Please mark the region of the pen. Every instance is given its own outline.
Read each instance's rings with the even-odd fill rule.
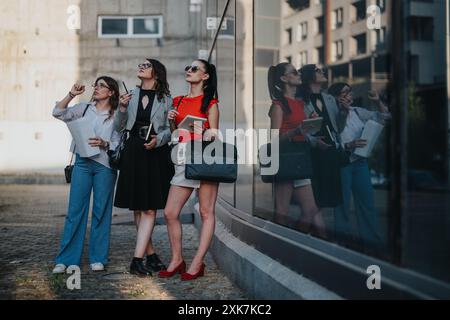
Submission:
[[[124,87],[127,94],[129,93],[129,92],[126,86],[124,81],[122,81]]]

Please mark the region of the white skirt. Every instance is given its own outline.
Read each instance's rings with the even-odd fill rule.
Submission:
[[[186,155],[189,154],[189,150],[186,150],[186,143],[179,143],[173,148],[172,153],[172,160],[174,163],[175,172],[173,177],[170,183],[173,185],[177,186],[197,189],[200,188],[200,180],[193,180],[185,178],[185,163]]]
[[[294,188],[298,188],[303,187],[310,185],[311,185],[311,179],[300,179],[298,180],[294,180],[293,183]]]
[[[171,181],[171,185],[192,188],[196,189],[200,188],[200,180],[196,180],[186,179],[185,176],[185,165],[175,165],[175,173]]]

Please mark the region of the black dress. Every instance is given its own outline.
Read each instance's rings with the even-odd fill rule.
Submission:
[[[313,94],[311,97],[311,102],[318,116],[323,118],[322,126],[320,131],[315,135],[323,137],[324,142],[333,146],[324,150],[317,148],[312,148],[311,155],[312,156],[313,172],[312,185],[316,202],[319,208],[331,207],[335,207],[342,203],[341,174],[340,175],[341,163],[341,158],[338,150],[329,134],[328,128],[332,134],[334,131],[331,121],[321,94]],[[317,105],[319,100],[322,105],[322,110],[319,109]]]
[[[167,144],[163,146],[150,150],[146,150],[143,145],[145,144],[145,133],[142,137],[142,132],[146,133],[146,128],[140,129],[150,125],[151,110],[155,96],[155,90],[142,90],[141,88],[135,123],[125,144],[118,182],[116,192],[114,206],[121,208],[126,208],[139,211],[163,209],[165,207],[170,186],[170,181],[174,173],[173,163],[170,161],[170,149]],[[146,95],[149,99],[147,107],[143,109],[142,98]],[[152,128],[151,134],[156,134]]]

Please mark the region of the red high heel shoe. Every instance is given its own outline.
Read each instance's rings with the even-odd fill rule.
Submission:
[[[184,281],[193,280],[198,278],[199,277],[204,276],[204,271],[206,266],[203,262],[202,264],[199,271],[197,273],[193,274],[187,273],[188,272],[183,272],[181,275],[181,280]]]
[[[163,270],[159,272],[158,276],[161,278],[169,278],[173,276],[178,273],[183,274],[186,270],[186,265],[184,261],[183,261],[172,271]]]

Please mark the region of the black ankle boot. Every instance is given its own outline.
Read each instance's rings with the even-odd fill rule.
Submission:
[[[143,258],[138,258],[134,257],[131,263],[130,268],[130,273],[133,274],[140,276],[152,276],[152,275],[151,271],[147,269],[144,265],[143,260]]]
[[[161,261],[156,253],[155,253],[151,255],[147,255],[146,264],[146,268],[155,272],[158,272],[162,270],[166,270],[167,269],[166,267]]]

